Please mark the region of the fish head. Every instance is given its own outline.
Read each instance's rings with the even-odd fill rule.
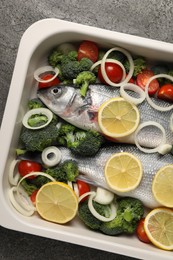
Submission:
[[[39,89],[37,93],[38,98],[53,112],[58,115],[61,115],[70,105],[76,95],[76,89],[70,86],[54,86],[52,87],[43,89]]]

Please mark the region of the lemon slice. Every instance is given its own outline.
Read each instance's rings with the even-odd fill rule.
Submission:
[[[78,200],[76,195],[72,189],[68,185],[61,182],[49,182],[41,187],[37,194],[36,199],[36,208],[41,217],[46,220],[57,223],[61,224],[66,223],[74,218],[77,212],[78,208]]]
[[[162,249],[167,250],[173,250],[173,210],[165,208],[158,208],[153,210],[146,216],[144,224],[144,228],[147,235],[151,242],[156,246]]]
[[[138,108],[133,104],[120,97],[114,97],[116,98],[112,98],[105,102],[101,105],[98,111],[98,123],[101,130],[105,135],[116,138],[117,137],[123,137],[129,135],[134,132],[139,124],[140,118],[140,116]]]
[[[157,172],[153,180],[152,187],[152,191],[155,198],[161,205],[168,207],[173,207],[173,164],[171,164],[163,167]]]
[[[126,192],[132,190],[134,190],[139,184],[141,180],[143,172],[142,165],[139,159],[130,153],[122,152],[121,153],[117,153],[112,155],[108,160],[106,163],[105,170],[105,177],[108,185],[115,191],[122,192]]]

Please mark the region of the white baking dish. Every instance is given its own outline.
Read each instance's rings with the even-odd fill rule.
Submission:
[[[46,19],[35,23],[27,29],[22,38],[20,43],[17,57],[3,119],[0,135],[0,151],[1,156],[0,179],[0,203],[1,207],[0,224],[7,228],[19,231],[72,243],[125,255],[141,259],[164,260],[173,259],[173,252],[169,252],[161,250],[153,246],[139,242],[135,236],[131,237],[122,236],[116,237],[107,236],[96,232],[91,231],[83,226],[77,219],[66,225],[60,225],[47,222],[36,216],[30,217],[25,217],[17,213],[15,209],[10,204],[8,196],[8,191],[9,187],[8,178],[9,167],[11,162],[14,158],[21,126],[21,120],[26,110],[27,101],[34,93],[33,82],[34,84],[33,74],[34,70],[44,63],[48,52],[53,47],[61,43],[66,42],[80,41],[85,39],[95,41],[102,45],[107,47],[120,46],[127,49],[132,53],[139,54],[148,58],[156,60],[173,61],[173,44],[166,43],[129,35],[87,26],[63,21],[56,19]]]

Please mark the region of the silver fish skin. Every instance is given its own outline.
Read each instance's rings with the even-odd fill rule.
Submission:
[[[97,113],[99,108],[102,103],[113,97],[120,96],[119,89],[114,87],[109,86],[100,84],[95,84],[89,86],[86,97],[85,98],[81,97],[79,90],[73,86],[56,86],[51,88],[39,90],[37,94],[43,103],[53,112],[62,118],[66,121],[80,128],[85,130],[92,129],[97,131],[101,131],[98,125],[97,117]],[[166,142],[169,144],[173,144],[173,133],[170,128],[170,118],[173,111],[161,112],[156,110],[150,106],[146,100],[137,106],[140,113],[140,123],[148,121],[155,121],[160,124],[165,128],[166,136]],[[162,136],[161,130],[153,126],[151,127],[146,127],[140,132],[138,136],[138,140],[139,144],[145,147],[154,147],[160,144]],[[124,138],[120,138],[116,141],[123,143],[135,143],[134,138],[134,133],[129,136]]]
[[[95,156],[91,157],[85,157],[73,155],[69,149],[62,147],[59,148],[62,154],[62,161],[69,159],[73,159],[73,160],[77,161],[79,169],[80,174],[79,179],[83,180],[91,184],[102,187],[108,190],[112,191],[116,194],[120,196],[129,196],[140,199],[146,207],[151,208],[155,208],[161,206],[155,199],[152,193],[152,182],[153,178],[158,170],[162,167],[169,164],[173,164],[173,158],[172,154],[160,155],[157,153],[151,155],[139,151],[136,147],[132,145],[128,145],[124,144],[125,145],[117,145],[109,146],[101,148],[99,152]],[[141,181],[139,185],[135,190],[125,193],[121,193],[114,191],[110,188],[106,182],[104,175],[104,169],[106,162],[110,156],[114,154],[114,153],[127,152],[132,154],[138,158],[141,162],[143,167],[143,176]]]

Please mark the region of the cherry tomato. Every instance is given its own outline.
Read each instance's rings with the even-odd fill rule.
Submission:
[[[149,79],[153,76],[154,76],[154,73],[150,70],[144,70],[144,71],[138,74],[136,79],[136,83],[138,86],[144,90],[145,90],[146,85]],[[158,83],[157,79],[155,79],[149,84],[148,93],[150,95],[154,95],[156,93],[159,88],[159,81]]]
[[[162,99],[168,101],[172,101],[173,103],[173,85],[171,84],[166,84],[162,86],[159,90],[157,95],[159,99]]]
[[[36,200],[36,196],[39,190],[36,190],[33,192],[32,193],[30,196],[30,198],[33,204],[35,204]]]
[[[131,79],[127,82],[130,83],[135,84],[135,80],[133,78],[129,78]]]
[[[121,67],[117,64],[109,62],[106,62],[105,65],[105,70],[108,77],[112,82],[117,83],[121,81],[123,75],[123,71]],[[99,80],[104,84],[107,84],[103,77],[101,70],[101,67],[100,66],[98,72],[98,76]]]
[[[80,180],[76,180],[78,181],[76,182],[78,187],[79,192],[79,196],[84,195],[82,194],[86,193],[90,191],[90,186],[85,182]],[[80,201],[82,202],[88,198],[88,196],[87,196]]]
[[[87,58],[94,62],[96,62],[98,59],[98,48],[97,44],[91,41],[83,41],[80,45],[78,51],[78,61],[79,61],[83,58]]]
[[[18,165],[18,170],[20,175],[23,177],[28,174],[32,172],[36,172],[39,171],[37,172],[41,171],[42,167],[41,164],[37,163],[38,162],[34,162],[27,160],[21,160]],[[28,179],[32,179],[36,177],[35,176],[32,176],[28,177]]]
[[[58,77],[57,77],[51,81],[46,83],[40,82],[39,81],[38,88],[45,88],[55,86],[59,84],[60,83],[60,79],[59,81]],[[41,79],[46,80],[48,80],[52,78],[54,76],[51,74],[47,74],[43,76],[42,75]]]
[[[139,222],[136,230],[137,236],[139,240],[145,243],[150,243],[150,241],[147,235],[146,234],[146,233],[144,229],[144,224],[145,218],[142,218]]]

